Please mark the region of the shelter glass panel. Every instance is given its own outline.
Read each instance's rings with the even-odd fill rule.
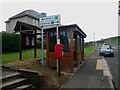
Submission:
[[[81,37],[81,50],[83,50],[83,42]]]
[[[60,32],[60,43],[63,44],[64,44],[64,52],[70,52],[70,32]]]
[[[38,20],[36,20],[36,26],[38,26]]]
[[[34,37],[32,37],[32,46],[34,46]]]
[[[35,19],[33,19],[33,25],[35,25]]]
[[[30,44],[30,36],[26,36],[26,45],[29,46]]]
[[[56,32],[49,32],[48,36],[49,38],[49,52],[54,52],[54,48],[57,41],[56,40]]]
[[[81,39],[79,35],[78,36],[78,52],[81,51],[81,47],[80,49],[81,45],[80,47],[80,40],[81,42],[80,38]]]

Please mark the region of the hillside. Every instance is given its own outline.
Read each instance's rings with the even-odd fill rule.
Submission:
[[[104,38],[104,43],[109,43],[113,45],[118,45],[119,44],[120,46],[120,36],[116,37],[112,37],[105,39]]]
[[[104,45],[102,44],[106,43],[114,45],[120,45],[120,36],[116,36],[118,37],[112,37],[104,39],[99,40],[95,42],[96,45]],[[89,42],[85,42],[85,47],[91,46],[95,45],[94,44],[94,41],[91,41]]]

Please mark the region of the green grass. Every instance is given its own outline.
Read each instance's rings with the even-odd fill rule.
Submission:
[[[3,53],[2,56],[2,64],[4,64],[16,61],[17,60],[19,60],[19,52],[13,52],[11,53]],[[27,50],[23,50],[22,55],[22,59],[34,58],[34,49],[31,49]],[[84,48],[84,52],[85,56],[87,56],[96,48],[92,46],[91,46],[89,47]],[[41,54],[42,56],[41,51],[40,49],[37,49],[37,58],[41,58]],[[46,59],[46,50],[44,50],[44,59]]]
[[[4,64],[18,60],[19,60],[19,52],[14,52],[10,53],[3,53],[2,56],[2,64]],[[34,49],[30,49],[28,50],[23,50],[22,55],[22,59],[33,58],[34,58]],[[41,54],[42,56],[41,51],[40,49],[37,49],[37,58],[41,58]],[[44,50],[44,59],[46,59],[46,50]]]
[[[87,56],[96,48],[93,46],[88,46],[90,47],[85,47],[84,50],[84,55]]]

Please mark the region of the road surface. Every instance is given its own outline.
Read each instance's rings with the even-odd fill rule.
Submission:
[[[113,46],[114,50],[114,57],[104,57],[107,62],[108,65],[113,78],[113,82],[116,87],[118,87],[118,63],[119,65],[118,61],[120,58],[120,55],[118,55],[118,52],[120,52],[120,48],[119,50],[120,46]],[[119,58],[119,59],[118,59],[118,58]]]

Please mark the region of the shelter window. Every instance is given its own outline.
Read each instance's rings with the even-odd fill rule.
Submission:
[[[30,44],[30,36],[26,36],[26,45],[29,46]]]
[[[81,51],[80,49],[81,45],[80,47],[80,40],[81,42],[80,38],[81,39],[79,35],[78,36],[78,52]]]
[[[35,25],[35,19],[33,19],[33,25]]]
[[[34,46],[34,37],[32,37],[32,46]]]
[[[70,52],[70,32],[60,32],[60,43],[63,44],[64,44],[64,52]]]
[[[38,20],[36,20],[36,26],[38,26]]]
[[[57,41],[56,40],[56,32],[49,32],[49,52],[54,52],[54,48]]]
[[[76,51],[76,39],[73,39],[73,51]]]
[[[77,33],[73,32],[73,51],[76,51],[76,45]]]
[[[81,50],[83,50],[83,43],[84,45],[82,38],[81,39]]]

